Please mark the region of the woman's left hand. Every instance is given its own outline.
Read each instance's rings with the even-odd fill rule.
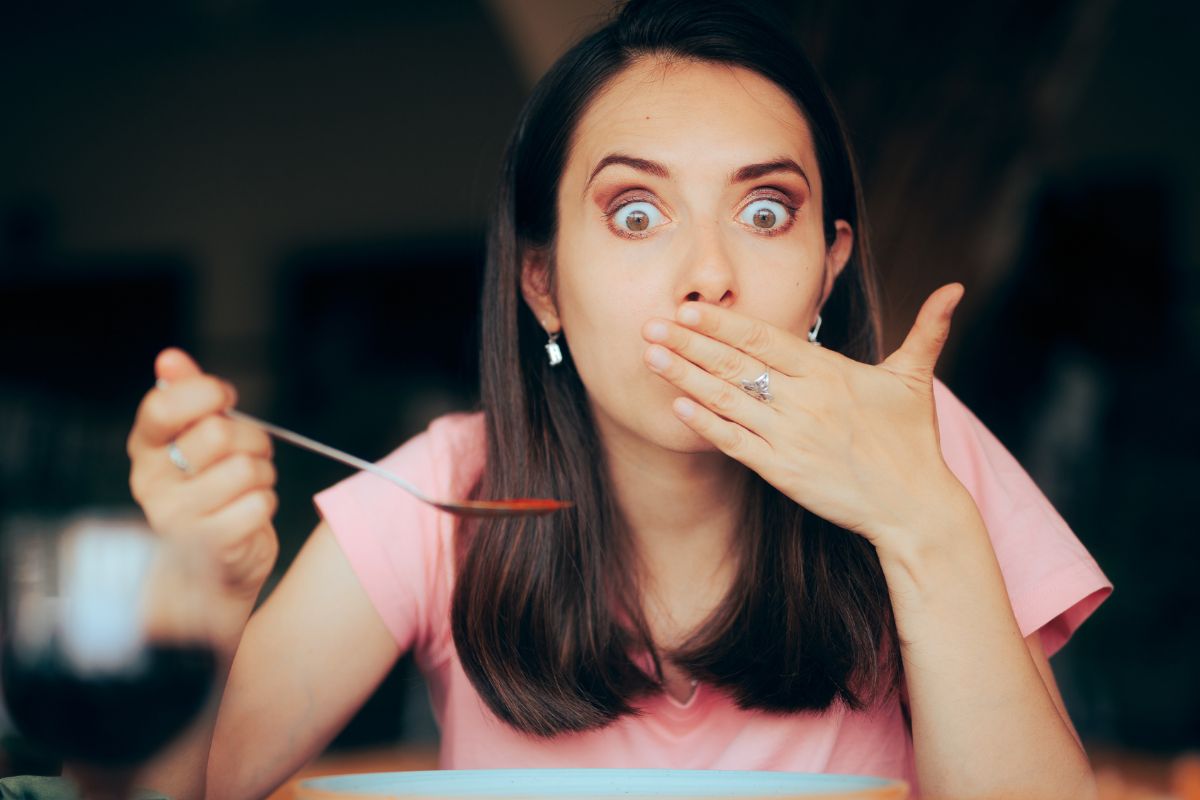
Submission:
[[[650,320],[642,333],[652,344],[646,351],[646,365],[690,396],[675,399],[673,409],[682,421],[729,456],[746,465],[800,505],[835,524],[864,536],[879,548],[913,543],[897,541],[920,529],[932,511],[965,492],[942,458],[933,395],[933,370],[949,333],[951,317],[965,289],[957,283],[940,287],[927,298],[902,346],[877,366],[861,363],[761,321],[711,304],[692,302],[681,305],[675,321]],[[766,371],[769,375],[770,403],[757,399],[742,388],[742,380],[752,381]]]

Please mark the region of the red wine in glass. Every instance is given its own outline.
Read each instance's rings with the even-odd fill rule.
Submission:
[[[217,661],[212,649],[200,645],[152,644],[145,647],[140,657],[125,668],[97,674],[80,671],[53,650],[39,658],[26,659],[6,648],[3,657],[3,689],[9,716],[25,738],[65,760],[107,767],[132,767],[145,761],[186,727],[208,700]]]
[[[121,797],[128,794],[135,769],[171,743],[209,702],[218,660],[205,633],[205,608],[213,590],[211,573],[183,548],[155,537],[142,525],[90,517],[56,528],[10,531],[3,550],[4,610],[0,627],[0,683],[9,717],[24,739],[49,754],[61,758],[80,779],[85,797]]]

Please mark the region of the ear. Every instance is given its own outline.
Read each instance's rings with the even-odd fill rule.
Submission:
[[[825,276],[820,305],[823,306],[831,293],[836,280],[848,262],[852,253],[854,242],[854,231],[848,223],[840,219],[835,222],[836,235],[833,242],[827,249],[825,259]]]
[[[521,287],[525,301],[540,324],[550,332],[558,331],[561,327],[556,306],[551,278],[550,255],[547,249],[530,247],[524,249],[522,254]]]

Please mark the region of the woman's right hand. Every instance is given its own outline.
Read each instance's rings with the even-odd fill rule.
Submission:
[[[154,365],[159,384],[144,396],[126,445],[131,461],[130,488],[153,530],[162,536],[185,537],[212,555],[228,592],[248,609],[260,591],[277,558],[278,544],[272,520],[277,504],[271,442],[266,433],[252,424],[234,420],[222,413],[236,403],[236,392],[228,382],[204,373],[185,352],[172,348],[160,353]],[[187,467],[186,471],[171,459],[172,443]]]

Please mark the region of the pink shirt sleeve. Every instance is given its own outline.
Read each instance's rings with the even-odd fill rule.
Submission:
[[[314,502],[331,529],[378,614],[403,651],[411,649],[422,668],[437,664],[449,651],[448,617],[452,582],[454,517],[419,501],[396,485],[366,472],[360,472],[315,495]],[[481,414],[450,414],[434,420],[429,427],[378,462],[433,497],[460,497],[466,495],[483,459]]]
[[[940,380],[934,379],[934,394],[943,456],[948,466],[972,495],[985,521],[1006,585],[1015,616],[1024,637],[1039,630],[1047,656],[1056,652],[1111,592],[1112,586],[1093,558],[1019,463],[985,426]]]

